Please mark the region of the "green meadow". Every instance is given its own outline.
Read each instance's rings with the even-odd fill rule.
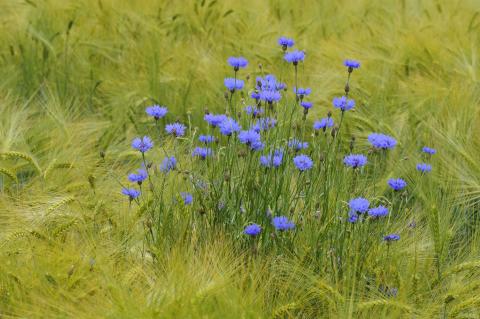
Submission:
[[[115,0],[0,0],[0,318],[429,318],[480,318],[480,0],[358,0],[320,1]],[[280,101],[255,100],[251,95],[267,89],[258,82],[270,73],[287,86],[273,90],[281,95]],[[210,114],[225,114],[243,128],[229,134],[203,120]],[[367,198],[371,207],[386,206],[389,215],[374,219],[370,211],[354,211],[351,199]],[[368,139],[371,133],[384,133],[396,141],[395,147],[377,147]],[[362,154],[369,160],[364,167],[350,167],[344,163],[345,155]],[[354,109],[342,111],[331,102],[344,94],[355,101]],[[143,153],[132,147],[133,139],[149,136],[154,146]],[[157,120],[145,112],[152,104],[168,107],[168,113]],[[285,53],[302,49],[306,57],[296,65],[285,61]],[[226,62],[229,57],[246,57],[249,65],[236,71]],[[130,182],[127,176],[143,167],[149,176],[140,184]],[[283,155],[278,168],[261,162],[277,150]],[[263,143],[257,150],[240,136],[247,131]],[[276,121],[274,127],[259,128],[256,136],[250,129],[266,118]],[[318,130],[312,128],[317,120],[331,117],[335,125]],[[395,192],[387,182],[393,178],[402,178],[407,186]],[[166,128],[169,123],[183,123],[186,132],[170,134]],[[277,41],[282,35],[296,40],[293,48],[282,48]],[[230,91],[223,84],[228,76],[245,86]],[[294,139],[307,142],[309,147],[296,150],[287,145]],[[293,87],[311,88],[311,95],[300,98]],[[280,228],[274,219],[283,215],[293,226]],[[244,108],[254,105],[265,113],[252,117]],[[206,145],[197,140],[201,134],[213,136],[214,142]],[[177,160],[171,170],[161,166],[172,155]],[[360,61],[360,68],[346,68],[345,59]],[[191,156],[196,147],[209,148],[208,154]],[[246,226],[260,225],[259,234],[247,234]],[[419,162],[431,165],[430,173],[417,170]],[[139,191],[139,197],[122,194],[122,188]],[[310,158],[313,165],[298,162],[300,155]],[[437,150],[432,156],[421,151],[423,146]],[[399,240],[384,240],[388,234],[399,234]],[[306,110],[300,105],[306,100],[314,105]],[[192,202],[185,201],[185,193],[192,195]]]

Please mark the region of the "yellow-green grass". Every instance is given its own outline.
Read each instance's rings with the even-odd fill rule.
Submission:
[[[209,1],[3,0],[0,7],[0,318],[340,318],[480,318],[480,239],[478,233],[480,218],[480,3],[476,1],[363,1]],[[204,108],[221,111],[225,108],[223,78],[231,72],[225,62],[229,55],[245,55],[249,60],[252,80],[262,69],[285,75],[292,71],[283,64],[276,40],[281,35],[292,36],[307,53],[306,64],[299,69],[301,82],[313,89],[311,118],[324,116],[331,108],[332,96],[342,94],[345,76],[342,60],[352,57],[363,62],[351,84],[357,107],[346,127],[348,134],[356,136],[360,147],[365,146],[367,133],[374,131],[389,133],[399,140],[401,150],[390,158],[379,186],[390,177],[403,176],[419,192],[412,210],[404,212],[406,221],[413,213],[421,217],[414,235],[403,238],[388,253],[389,263],[383,268],[373,267],[387,253],[381,250],[367,259],[364,268],[380,277],[395,273],[399,289],[397,298],[387,298],[377,290],[366,292],[358,287],[365,281],[334,281],[329,269],[316,269],[309,264],[307,242],[298,241],[300,255],[276,254],[254,255],[249,251],[240,251],[229,234],[194,232],[182,241],[168,240],[155,258],[144,250],[142,216],[121,197],[119,183],[140,157],[129,149],[129,143],[146,122],[144,107],[155,102],[164,104],[183,121],[201,128]],[[414,170],[420,148],[426,144],[437,149],[428,183],[419,182]],[[408,232],[406,223],[397,229]],[[98,155],[105,151],[105,161]]]

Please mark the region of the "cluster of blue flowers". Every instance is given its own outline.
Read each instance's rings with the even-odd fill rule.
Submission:
[[[418,163],[416,167],[418,171],[422,173],[422,174],[429,173],[432,169],[432,168],[431,164],[425,163]],[[429,158],[433,155],[436,154],[436,150],[432,148],[428,147],[423,147],[422,150],[422,152],[427,156],[425,157]]]
[[[241,73],[250,64],[245,57],[229,57],[227,61],[231,75],[224,78],[225,95],[229,109],[223,114],[206,112],[203,117],[207,130],[200,132],[197,139],[197,130],[178,122],[164,123],[170,116],[167,106],[153,105],[146,108],[145,112],[153,121],[161,136],[173,143],[187,141],[191,142],[188,153],[192,155],[187,162],[205,169],[210,169],[215,160],[230,160],[230,169],[247,154],[249,161],[243,172],[246,176],[253,166],[267,176],[280,176],[285,169],[294,172],[299,181],[307,180],[311,184],[317,168],[322,168],[323,154],[315,154],[319,144],[340,141],[336,136],[343,120],[356,105],[355,99],[351,99],[349,82],[352,72],[360,67],[360,62],[353,60],[345,60],[343,65],[347,68],[348,78],[345,87],[345,94],[333,98],[332,102],[335,115],[328,111],[326,117],[313,121],[313,126],[305,121],[308,111],[319,104],[311,102],[312,89],[305,87],[300,87],[297,82],[297,66],[305,61],[305,51],[292,49],[296,43],[293,39],[282,37],[278,40],[284,61],[294,66],[295,76],[295,85],[291,91],[282,81],[271,74],[256,77],[253,84],[249,78],[241,79]],[[147,179],[151,187],[156,176],[165,177],[186,172],[195,191],[211,189],[220,184],[220,190],[224,185],[224,181],[230,181],[228,166],[223,164],[224,171],[221,179],[213,178],[210,184],[201,180],[194,174],[184,169],[182,157],[177,158],[172,154],[168,154],[161,144],[164,156],[160,164],[154,165],[146,161],[146,154],[155,146],[149,135],[133,139],[131,147],[140,153],[143,162],[141,167],[127,176],[133,187],[123,187],[122,192],[130,202],[141,204],[144,199],[142,193],[142,185]],[[267,222],[264,216],[254,216],[255,220],[250,220],[252,214],[247,214],[249,207],[242,197],[235,204],[244,225],[243,232],[245,238],[263,237],[266,230],[270,230],[278,235],[292,233],[296,228],[295,222],[279,209],[273,212],[268,210]],[[367,198],[355,197],[348,202],[348,217],[340,220],[348,225],[364,222],[379,223],[389,215],[394,206],[378,203],[373,206]],[[368,170],[369,159],[351,146],[350,151],[345,154],[339,142],[340,147],[332,146],[336,153],[328,159],[348,174],[355,177]],[[368,135],[367,139],[369,144],[368,153],[374,156],[391,152],[397,145],[397,141],[393,136],[375,132]],[[291,117],[288,123],[277,122],[277,110],[283,105],[279,101],[289,101],[288,94],[292,95],[293,110],[303,110],[303,127],[298,129]],[[203,206],[203,197],[187,192],[176,192],[172,202],[182,208]],[[391,178],[386,181],[392,196],[404,196],[407,183],[403,178]],[[228,198],[224,199],[222,194],[214,205],[219,210],[232,206]],[[400,239],[398,233],[384,235],[383,240],[389,244]],[[416,169],[423,173],[427,173],[432,169],[429,163],[419,163]],[[424,147],[422,151],[428,159],[436,153],[435,149]],[[237,112],[232,103],[241,94],[241,111]],[[277,129],[289,125],[288,135]],[[309,135],[304,132],[313,128],[313,140],[309,139]],[[249,94],[243,94],[242,90],[248,90]],[[178,147],[172,152],[177,155]],[[339,120],[337,126],[334,117]],[[332,138],[326,133],[328,129]],[[258,221],[261,217],[265,222]]]
[[[394,148],[396,146],[397,142],[393,137],[383,134],[377,133],[373,133],[368,136],[368,140],[371,144],[372,146],[376,148],[385,150]]]
[[[349,201],[349,212],[348,221],[351,223],[356,223],[363,220],[368,216],[370,219],[375,220],[388,216],[389,212],[388,208],[382,205],[374,207],[370,207],[370,203],[367,199],[360,197],[353,199]],[[391,241],[400,239],[399,235],[393,234],[384,237],[384,241]]]
[[[134,138],[131,144],[132,148],[142,154],[143,162],[143,168],[137,170],[137,173],[132,173],[128,175],[128,180],[131,182],[137,183],[140,188],[142,184],[149,176],[149,167],[145,160],[145,153],[153,148],[154,144],[149,136],[140,137]],[[185,135],[186,131],[186,126],[180,123],[176,122],[175,123],[165,124],[165,133],[174,137],[181,137]],[[166,106],[153,105],[146,108],[147,115],[153,117],[157,121],[167,115],[168,111]],[[164,173],[167,173],[177,168],[177,161],[175,156],[166,156],[159,166],[159,170]],[[128,196],[130,202],[139,198],[141,194],[141,191],[134,188],[127,187],[122,187],[122,194]],[[192,203],[192,200],[184,196],[189,193],[181,193],[181,195],[184,199],[186,204]]]

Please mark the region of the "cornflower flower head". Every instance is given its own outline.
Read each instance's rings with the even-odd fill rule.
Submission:
[[[278,91],[274,90],[262,90],[260,93],[260,100],[264,101],[270,104],[274,104],[272,103],[277,102],[281,99],[281,95]]]
[[[276,230],[282,231],[294,229],[295,228],[295,224],[286,217],[284,216],[277,216],[272,219],[272,224]]]
[[[214,136],[208,135],[200,135],[198,139],[201,143],[208,144],[212,143],[216,141],[216,138]]]
[[[286,83],[280,82],[278,82],[276,86],[276,90],[278,91],[286,89],[287,86]]]
[[[147,179],[148,175],[147,171],[143,169],[138,169],[136,174],[134,173],[128,175],[128,180],[131,182],[135,182],[141,185],[144,180]]]
[[[332,103],[334,107],[339,109],[343,112],[350,110],[355,107],[355,101],[352,99],[347,99],[346,95],[341,97],[335,97],[332,102]]]
[[[298,170],[302,171],[302,172],[310,169],[313,167],[313,163],[312,159],[308,156],[303,154],[302,154],[295,156],[293,159],[293,161]]]
[[[261,140],[261,138],[260,134],[255,131],[250,129],[251,130],[245,131],[240,131],[240,133],[238,133],[238,138],[240,141],[240,143],[250,145],[255,143],[256,142]]]
[[[384,236],[383,240],[388,243],[395,241],[398,241],[400,238],[401,237],[397,234],[390,234],[385,236]]]
[[[261,230],[262,230],[260,225],[256,224],[251,224],[247,226],[246,226],[243,232],[245,234],[254,237],[260,234]]]
[[[346,156],[345,156],[343,161],[346,166],[351,167],[355,169],[359,167],[362,167],[366,165],[367,163],[367,158],[365,155],[359,154],[351,154]]]
[[[311,102],[303,101],[299,104],[306,110],[310,109],[313,105],[313,103]]]
[[[407,186],[407,184],[404,179],[399,178],[393,179],[395,178],[392,178],[387,181],[388,185],[395,191],[399,191],[403,189]]]
[[[168,109],[166,107],[157,105],[154,105],[146,108],[146,113],[150,116],[154,118],[155,120],[159,120],[161,118],[166,117],[164,116],[168,113]]]
[[[261,137],[259,133],[258,133],[254,130],[251,129],[246,131],[241,131],[238,135],[239,141],[243,144],[249,145],[252,150],[259,150],[263,148],[263,144],[261,141]]]
[[[372,218],[376,219],[377,218],[383,217],[388,215],[388,208],[387,208],[384,206],[380,205],[380,206],[368,209],[368,215]]]
[[[333,118],[329,117],[325,117],[327,118],[323,118],[320,120],[315,121],[313,125],[314,130],[319,130],[323,129],[324,130],[327,128],[333,127],[334,126],[334,122]]]
[[[243,57],[229,57],[227,60],[228,64],[233,67],[235,72],[239,70],[240,68],[244,68],[248,65],[248,61]]]
[[[352,69],[356,69],[360,67],[360,63],[359,62],[355,60],[350,60],[348,59],[344,61],[344,66],[346,66],[347,67],[349,72],[351,73],[354,70]]]
[[[306,96],[310,95],[311,91],[311,89],[309,88],[298,88],[298,90],[295,86],[293,89],[294,92],[301,100]]]
[[[424,163],[420,163],[416,165],[416,169],[422,173],[427,173],[431,171],[432,167],[430,164]]]
[[[422,149],[422,153],[423,152],[429,155],[434,155],[436,152],[436,150],[432,148],[428,147],[423,147]]]
[[[300,150],[308,148],[308,142],[303,142],[297,139],[293,138],[294,139],[289,140],[288,145],[288,147],[293,149],[296,151],[300,151]]]
[[[358,221],[358,217],[359,218],[357,213],[350,211],[349,214],[347,221],[351,223],[356,223]]]
[[[260,158],[260,164],[265,167],[269,168],[272,167],[276,168],[280,166],[282,164],[283,158],[283,151],[281,150],[275,150],[274,152],[270,152],[270,154],[266,155],[262,155]]]
[[[241,130],[241,126],[232,118],[228,117],[230,118],[227,118],[219,124],[220,133],[224,135],[229,136],[233,133],[235,132],[239,132]]]
[[[258,103],[258,99],[259,100],[261,96],[260,92],[256,91],[252,91],[250,95],[251,98],[256,100]]]
[[[277,122],[274,118],[266,117],[267,118],[262,118],[255,121],[256,122],[252,125],[251,129],[259,133],[262,131],[266,131],[272,128],[274,128]]]
[[[204,119],[207,123],[213,127],[217,127],[218,126],[224,121],[228,118],[227,117],[225,114],[213,114],[209,113],[204,115]]]
[[[284,59],[288,62],[294,64],[292,65],[297,65],[298,63],[299,62],[304,61],[305,56],[305,52],[303,51],[296,50],[294,51],[285,53]]]
[[[168,133],[166,134],[172,135],[176,137],[180,137],[185,135],[186,126],[180,123],[175,123],[171,124],[167,124],[165,128],[165,131]]]
[[[175,157],[173,156],[168,157],[168,156],[164,158],[160,166],[160,171],[167,173],[172,170],[175,170],[176,168],[177,161]]]
[[[366,213],[369,208],[370,203],[369,202],[367,199],[360,197],[352,199],[349,202],[350,211],[356,213]]]
[[[246,114],[251,115],[252,115],[253,118],[255,118],[263,114],[264,112],[265,111],[261,108],[256,106],[246,106],[244,109]]]
[[[185,192],[181,192],[180,195],[182,198],[184,202],[184,205],[190,205],[193,201],[193,195],[189,193]]]
[[[200,159],[205,160],[207,157],[212,155],[212,150],[209,148],[197,147],[196,146],[192,152],[192,156],[202,158]]]
[[[135,199],[140,196],[140,191],[137,190],[132,188],[123,188],[121,193],[129,197],[130,202],[131,201]]]
[[[376,148],[382,149],[384,150],[388,149],[392,149],[396,146],[397,142],[393,137],[384,134],[376,133],[371,133],[368,137],[368,141]]]
[[[275,76],[271,74],[269,74],[263,77],[260,76],[256,77],[256,86],[255,88],[259,91],[264,90],[268,90],[272,91],[279,90],[279,88],[278,87],[283,85],[282,83],[278,82]]]
[[[242,89],[244,85],[244,81],[239,79],[231,78],[225,78],[224,80],[224,84],[227,89],[231,92],[233,92],[236,90],[240,90]]]
[[[286,51],[288,47],[289,48],[295,45],[293,44],[295,43],[293,39],[282,36],[278,40],[278,44],[282,47],[283,51]]]
[[[149,137],[147,136],[145,136],[141,138],[135,138],[132,142],[132,148],[133,148],[141,152],[141,153],[145,153],[146,152],[153,147],[153,143]]]

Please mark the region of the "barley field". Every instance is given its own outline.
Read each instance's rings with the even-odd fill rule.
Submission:
[[[264,1],[203,0],[0,0],[0,318],[453,318],[480,318],[480,0],[300,0]]]

